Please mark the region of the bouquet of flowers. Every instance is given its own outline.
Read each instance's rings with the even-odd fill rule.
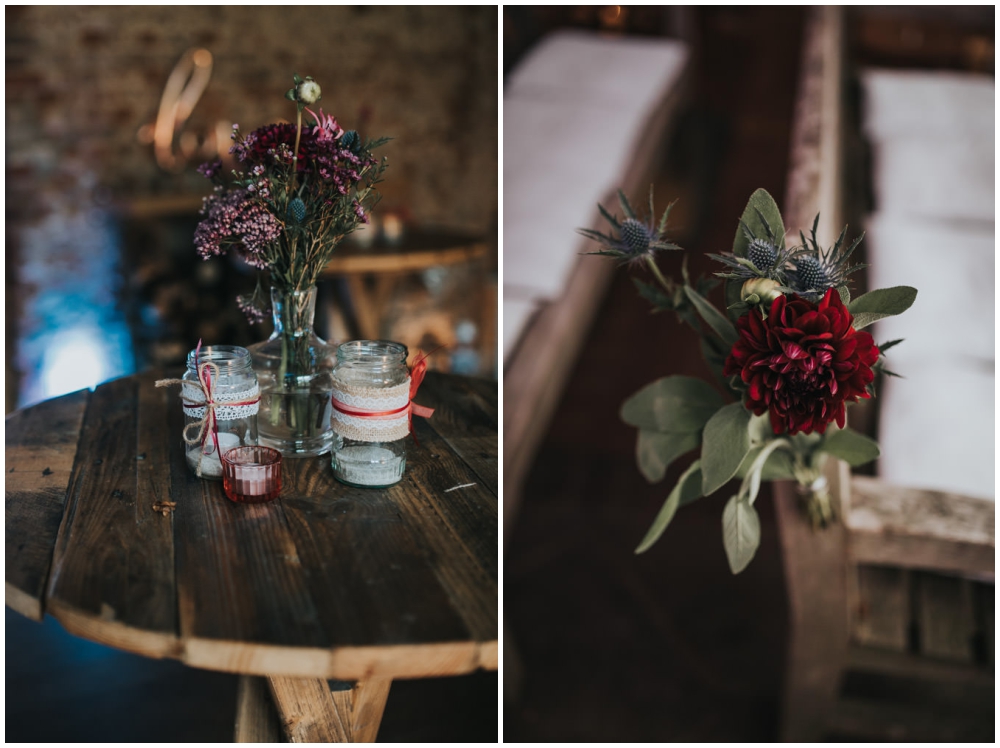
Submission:
[[[233,250],[252,267],[269,272],[271,285],[270,305],[260,284],[252,297],[240,297],[237,302],[253,323],[264,319],[270,306],[276,330],[269,341],[251,348],[262,394],[260,428],[262,442],[291,454],[319,454],[328,449],[331,440],[329,395],[332,384],[327,374],[334,364],[329,346],[312,333],[316,281],[339,243],[361,223],[365,223],[379,196],[374,189],[387,165],[371,153],[388,139],[362,140],[356,131],[342,129],[333,116],[309,108],[320,100],[320,86],[310,78],[294,75],[294,85],[284,96],[296,104],[296,123],[267,124],[243,136],[235,125],[231,152],[239,165],[228,182],[221,179],[221,161],[203,165],[199,171],[216,184],[213,194],[205,199],[200,223],[194,236],[195,247],[204,259]],[[313,122],[303,122],[304,111]]]
[[[653,382],[629,398],[620,409],[623,421],[638,428],[637,455],[639,469],[650,482],[662,481],[670,464],[681,455],[700,448],[700,457],[681,475],[636,551],[642,554],[658,540],[680,507],[713,493],[736,477],[742,482],[723,510],[723,542],[732,573],[740,573],[752,560],[760,541],[760,523],[754,505],[762,480],[789,479],[797,481],[814,528],[824,526],[832,519],[832,507],[822,468],[828,455],[859,467],[879,455],[878,443],[846,426],[846,405],[873,396],[876,373],[899,376],[885,368],[885,352],[901,341],[895,340],[878,345],[864,328],[882,318],[899,314],[911,306],[918,291],[904,286],[875,290],[851,299],[849,275],[865,266],[849,262],[862,237],[847,245],[846,227],[832,247],[822,248],[816,240],[817,215],[808,238],[800,231],[800,244],[788,245],[779,209],[767,191],[757,190],[751,197],[739,224],[731,253],[709,255],[724,267],[716,276],[725,282],[725,310],[716,309],[705,297],[720,280],[701,279],[692,284],[684,264],[681,283],[663,276],[656,263],[657,251],[682,249],[665,239],[670,205],[655,224],[651,190],[648,218],[641,219],[620,190],[621,219],[598,206],[612,230],[607,234],[583,228],[579,232],[602,245],[594,254],[612,256],[631,266],[647,265],[657,284],[635,281],[639,291],[658,310],[671,310],[699,334],[702,353],[719,386],[687,376],[669,376]]]

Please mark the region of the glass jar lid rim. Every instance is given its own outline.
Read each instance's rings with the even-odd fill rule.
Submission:
[[[239,364],[243,363],[250,364],[250,353],[247,348],[233,345],[210,345],[189,351],[187,358],[187,366],[194,366],[196,358],[200,364],[209,362],[217,363]]]
[[[337,349],[338,358],[356,358],[360,357],[383,358],[400,358],[405,359],[408,353],[407,347],[400,342],[385,340],[355,340],[340,344]]]

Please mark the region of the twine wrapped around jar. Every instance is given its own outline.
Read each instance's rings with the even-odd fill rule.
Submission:
[[[220,368],[215,362],[198,362],[201,345],[200,341],[194,353],[197,382],[181,379],[162,379],[155,382],[157,389],[181,384],[182,389],[181,398],[183,407],[188,417],[198,419],[187,424],[183,429],[182,438],[187,445],[199,445],[199,456],[195,471],[199,477],[204,477],[202,466],[204,457],[213,450],[206,451],[206,444],[211,434],[215,454],[220,452],[218,421],[235,420],[256,414],[259,406],[260,392],[255,380],[252,387],[239,392],[219,394],[215,391],[220,380]]]

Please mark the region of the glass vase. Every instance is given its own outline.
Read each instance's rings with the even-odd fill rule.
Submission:
[[[306,457],[320,455],[330,451],[333,437],[331,425],[332,370],[336,362],[335,348],[317,336],[313,330],[316,296],[316,286],[300,291],[271,287],[271,295],[274,332],[268,340],[249,347],[261,394],[258,423],[260,444],[279,450],[284,457]]]

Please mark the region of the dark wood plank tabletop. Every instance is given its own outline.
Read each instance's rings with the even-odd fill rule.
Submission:
[[[497,667],[498,514],[497,489],[497,383],[430,372],[416,400],[437,410],[432,419],[414,419],[418,443],[409,440],[406,474],[400,483],[387,489],[356,489],[335,482],[328,456],[284,460],[282,496],[270,504],[240,505],[225,499],[220,482],[199,480],[186,466],[180,436],[183,418],[176,390],[155,389],[153,372],[121,379],[9,414],[6,427],[6,605],[35,620],[49,612],[71,633],[147,656],[176,658],[192,666],[242,673],[353,680],[372,677],[407,678],[457,674]],[[167,517],[153,511],[152,504],[169,499],[178,505]]]

